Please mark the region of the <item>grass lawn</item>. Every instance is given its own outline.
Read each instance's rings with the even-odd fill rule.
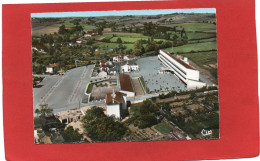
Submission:
[[[189,58],[190,59],[196,64],[200,66],[201,67],[203,67],[203,65],[214,64],[218,63],[217,62],[217,52],[215,51],[211,51],[213,52],[205,52],[191,53],[179,54]]]
[[[217,43],[215,42],[203,42],[201,43],[192,44],[188,44],[181,46],[173,47],[174,53],[178,54],[183,53],[205,51],[216,50],[217,48]],[[163,49],[170,52],[172,52],[172,48],[170,48],[172,47],[168,48]]]
[[[162,122],[158,124],[153,127],[161,133],[164,134],[166,134],[172,131],[172,128],[168,126],[165,122]]]
[[[142,85],[145,90],[146,93],[149,93],[149,90],[145,84],[143,77],[140,77],[139,80],[140,81]]]
[[[93,88],[94,84],[90,83],[92,84],[89,84],[87,89],[87,93],[91,93]]]

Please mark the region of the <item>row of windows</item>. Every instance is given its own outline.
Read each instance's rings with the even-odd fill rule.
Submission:
[[[170,62],[169,64],[167,59],[164,58],[166,57],[162,57],[164,61],[163,63],[165,63],[173,68],[177,66],[173,66]],[[186,79],[181,73],[176,70],[174,70],[177,74],[178,72],[178,76],[179,74],[185,81]],[[177,69],[179,69],[178,67]]]
[[[174,66],[186,75],[186,72],[181,69],[175,65]],[[167,58],[163,55],[161,53],[161,57],[162,56],[167,60],[169,59]]]

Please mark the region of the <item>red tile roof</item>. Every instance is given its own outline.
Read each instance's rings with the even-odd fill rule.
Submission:
[[[97,31],[88,31],[87,33],[91,35],[96,34],[97,34]]]
[[[116,96],[114,99],[114,103],[113,102],[112,92],[110,92],[106,94],[106,103],[107,105],[111,104],[119,104],[123,102],[123,100],[122,96],[126,95],[120,92],[115,92]]]
[[[132,85],[131,79],[129,75],[127,74],[120,74],[119,77],[121,90],[125,91],[134,92]]]
[[[189,69],[195,70],[195,69],[181,60],[177,58],[171,54],[166,51],[162,51],[165,53],[169,56],[171,57],[185,67]]]
[[[134,58],[136,56],[134,55],[127,55],[128,58]]]
[[[59,65],[55,64],[50,64],[45,67],[51,68],[56,67]]]

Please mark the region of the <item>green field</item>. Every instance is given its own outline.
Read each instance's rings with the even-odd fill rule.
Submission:
[[[188,44],[181,46],[173,47],[174,53],[178,54],[182,53],[197,52],[202,51],[206,51],[217,50],[217,46],[216,42],[204,42],[200,43],[192,44]],[[170,48],[172,47],[168,48],[163,49],[170,52],[172,52],[172,48]]]
[[[218,77],[217,72],[217,68],[214,68],[207,66],[204,65],[214,64],[213,65],[217,63],[217,51],[212,51],[210,52],[205,52],[191,53],[179,54],[186,57],[187,57],[200,67],[210,71],[211,74],[216,78]]]
[[[208,42],[216,42],[217,40],[217,38],[207,38],[209,39],[195,40],[189,40],[188,43],[195,43]]]
[[[87,89],[87,93],[91,93],[93,88],[94,84],[90,83],[92,84],[89,84]]]
[[[161,133],[164,134],[166,134],[172,131],[172,128],[168,126],[165,122],[162,122],[158,124],[153,127]]]
[[[181,26],[185,28],[185,31],[203,31],[216,30],[216,25],[209,23],[186,23],[182,24],[174,25],[175,26]]]
[[[215,64],[217,59],[217,53],[216,51],[212,51],[210,52],[205,52],[191,53],[179,54],[186,57],[187,57],[193,61],[193,62],[202,67],[204,65],[211,64]]]
[[[214,33],[201,33],[191,32],[187,32],[187,36],[189,40],[196,40],[210,38],[215,38],[216,36],[216,34]]]

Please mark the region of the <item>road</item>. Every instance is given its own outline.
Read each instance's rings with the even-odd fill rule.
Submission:
[[[56,112],[72,109],[78,108],[80,103],[82,99],[87,85],[90,81],[91,76],[94,66],[95,65],[90,65],[88,66],[80,67],[72,69],[68,71],[62,76],[53,75],[51,76],[46,76],[42,82],[38,85],[42,85],[42,87],[33,89],[34,103],[34,109],[36,109],[39,105],[40,104],[46,104]]]

